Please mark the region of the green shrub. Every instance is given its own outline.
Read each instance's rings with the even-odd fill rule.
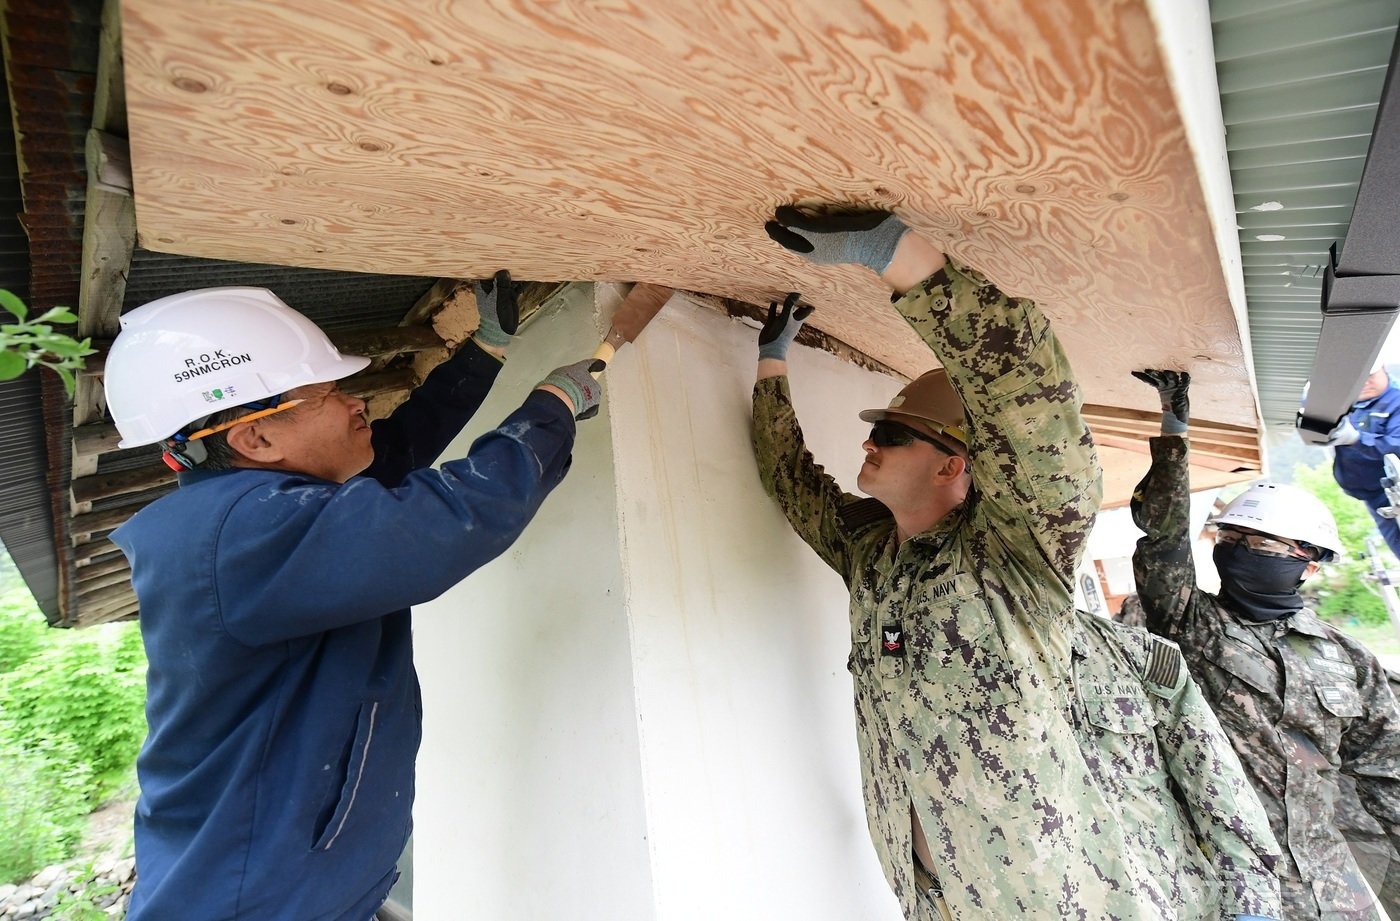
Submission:
[[[1352,623],[1375,626],[1383,625],[1389,622],[1388,611],[1378,589],[1369,580],[1370,564],[1363,560],[1350,560],[1334,564],[1315,580],[1320,583],[1315,590],[1315,606],[1318,614],[1328,621],[1344,627]]]
[[[0,732],[0,848],[0,883],[21,881],[30,877],[45,866],[68,857],[80,838],[89,806],[86,791],[91,782],[87,767],[76,760],[76,752],[71,744],[50,744],[35,750],[25,749]]]
[[[72,743],[78,760],[90,768],[92,781],[87,793],[93,808],[126,780],[145,733],[144,710],[144,659],[139,659],[123,634],[135,632],[135,625],[116,625],[67,633],[59,641],[15,669],[0,676],[0,733],[8,729],[19,743],[32,750],[48,744]]]
[[[42,614],[35,607],[32,597],[24,590],[12,590],[0,595],[0,673],[11,671],[38,653],[46,644],[48,628]]]

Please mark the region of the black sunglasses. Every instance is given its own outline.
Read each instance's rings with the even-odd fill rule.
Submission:
[[[960,453],[944,441],[903,424],[889,420],[881,420],[874,423],[869,434],[870,441],[876,446],[881,448],[909,446],[916,440],[924,441],[934,446],[944,453],[956,456]]]

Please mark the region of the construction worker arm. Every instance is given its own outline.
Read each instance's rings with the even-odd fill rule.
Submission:
[[[855,496],[844,493],[834,479],[818,465],[806,447],[792,404],[788,378],[781,374],[759,380],[753,389],[753,446],[760,479],[766,492],[775,500],[796,533],[830,566],[845,577],[849,569],[849,541],[840,514],[841,509],[859,500]]]
[[[1093,441],[1081,413],[1082,398],[1067,359],[1046,318],[1029,299],[1008,297],[978,272],[949,258],[943,267],[894,302],[897,309],[945,365],[967,411],[974,487],[988,537],[1003,542],[1010,554],[1028,568],[1028,576],[1058,588],[1066,602],[1073,596],[1073,574],[1102,496],[1102,477]]]
[[[1137,543],[1133,557],[1134,574],[1148,629],[1161,635],[1181,639],[1190,627],[1191,598],[1197,584],[1190,539],[1189,444],[1185,436],[1161,436],[1149,439],[1151,462],[1150,470],[1136,488],[1130,504],[1134,523],[1146,533]]]
[[[397,486],[411,471],[432,465],[484,402],[503,364],[473,340],[463,345],[454,355],[434,368],[428,376],[390,416],[372,423],[374,460],[364,474],[389,487]]]
[[[1201,847],[1223,883],[1221,913],[1226,919],[1241,916],[1281,917],[1278,884],[1273,868],[1280,850],[1264,810],[1225,731],[1189,673],[1177,646],[1166,639],[1149,637],[1144,680],[1157,720],[1156,735],[1170,774],[1180,792]]]
[[[265,645],[369,620],[433,599],[510,546],[569,468],[576,424],[565,402],[552,394],[535,390],[499,427],[476,440],[465,457],[443,464],[440,470],[416,469],[395,489],[361,476],[341,485],[289,474],[255,472],[249,475],[253,488],[230,509],[220,532],[245,537],[222,539],[213,547],[215,570],[214,596],[224,627],[233,638],[248,645]]]
[[[1393,852],[1400,853],[1400,709],[1392,693],[1385,670],[1371,652],[1355,641],[1343,640],[1357,671],[1356,696],[1352,698],[1341,685],[1318,690],[1323,706],[1336,715],[1345,717],[1340,749],[1342,772],[1354,778],[1360,804],[1385,829]],[[1391,888],[1392,883],[1388,878],[1386,888]]]

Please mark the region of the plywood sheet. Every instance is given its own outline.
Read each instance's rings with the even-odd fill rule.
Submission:
[[[826,0],[818,5],[784,0],[651,0],[647,3],[357,0],[124,0],[124,48],[138,226],[144,247],[189,255],[379,272],[479,277],[506,266],[521,278],[638,280],[761,303],[790,289],[805,292],[823,330],[911,376],[933,365],[932,357],[889,307],[879,282],[863,269],[813,266],[771,244],[760,227],[776,205],[793,201],[860,201],[884,205],[1016,294],[1034,297],[1052,317],[1092,403],[1151,409],[1156,396],[1127,375],[1134,366],[1181,366],[1196,376],[1195,415],[1255,429],[1257,413],[1202,191],[1144,0]]]

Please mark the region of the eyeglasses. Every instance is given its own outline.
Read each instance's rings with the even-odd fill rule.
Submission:
[[[1223,543],[1244,543],[1251,552],[1274,557],[1300,559],[1311,561],[1316,559],[1314,547],[1303,542],[1293,543],[1267,535],[1253,532],[1247,532],[1226,528],[1220,528],[1217,535],[1217,541]]]
[[[257,420],[273,414],[294,408],[302,403],[302,399],[285,400],[284,395],[278,394],[261,401],[256,401],[243,404],[243,408],[254,410],[247,414],[215,426],[201,429],[187,435],[178,433],[170,439],[176,442],[181,443],[198,440],[228,429],[240,424]]]
[[[910,446],[916,439],[933,445],[944,453],[957,456],[961,453],[946,442],[908,426],[891,420],[881,420],[874,423],[870,431],[869,440],[876,446],[881,448]]]

